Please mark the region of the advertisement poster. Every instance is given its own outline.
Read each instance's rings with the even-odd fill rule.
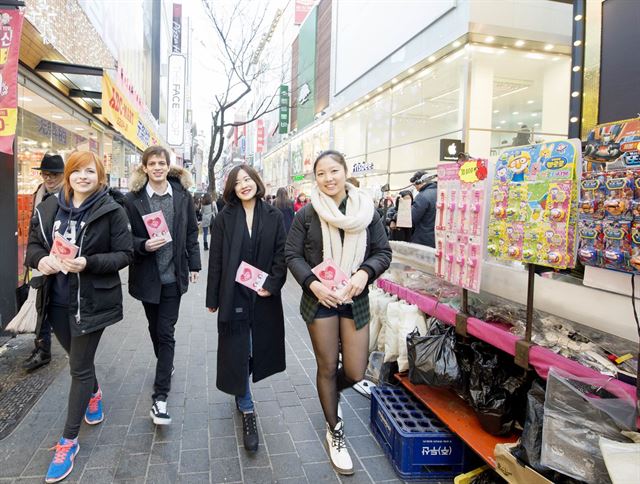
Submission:
[[[13,145],[17,123],[17,76],[21,34],[23,19],[23,12],[17,9],[0,9],[0,152],[13,154]]]
[[[438,165],[438,184],[435,231],[436,241],[436,275],[453,284],[477,293],[480,289],[484,234],[484,216],[485,182],[487,174],[487,160],[471,160],[461,163],[442,163]]]

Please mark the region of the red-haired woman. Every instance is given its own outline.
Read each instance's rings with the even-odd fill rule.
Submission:
[[[79,450],[78,433],[83,418],[91,426],[103,421],[102,395],[95,375],[94,358],[104,328],[123,319],[121,284],[118,271],[128,265],[132,256],[132,241],[128,219],[125,211],[114,199],[108,189],[105,169],[101,161],[91,152],[78,151],[71,154],[65,166],[63,190],[59,197],[49,197],[36,208],[31,224],[26,263],[44,275],[42,297],[38,304],[38,311],[47,315],[58,340],[68,354],[72,380],[69,395],[67,417],[62,437],[55,448],[55,453],[45,479],[49,483],[61,481],[72,471],[74,459]],[[62,253],[71,250],[70,258],[50,254],[54,244],[62,249],[55,252]],[[71,244],[78,247],[75,256]]]

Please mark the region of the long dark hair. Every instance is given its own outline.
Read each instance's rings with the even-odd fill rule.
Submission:
[[[275,200],[275,206],[280,209],[292,208],[292,204],[293,205],[288,196],[287,190],[283,187],[279,187],[276,193]]]
[[[211,205],[212,203],[212,198],[210,194],[206,192],[202,198],[202,204],[205,205]]]

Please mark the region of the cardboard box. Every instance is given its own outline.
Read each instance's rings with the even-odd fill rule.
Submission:
[[[553,484],[553,482],[547,479],[531,468],[521,463],[512,455],[510,451],[516,444],[498,444],[495,448],[496,472],[511,484]]]

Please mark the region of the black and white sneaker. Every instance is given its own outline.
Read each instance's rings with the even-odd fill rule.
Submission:
[[[151,409],[150,415],[155,425],[171,425],[171,418],[167,411],[167,402],[165,401],[155,400]]]
[[[175,372],[175,366],[172,366],[171,373],[171,377],[174,376]]]

